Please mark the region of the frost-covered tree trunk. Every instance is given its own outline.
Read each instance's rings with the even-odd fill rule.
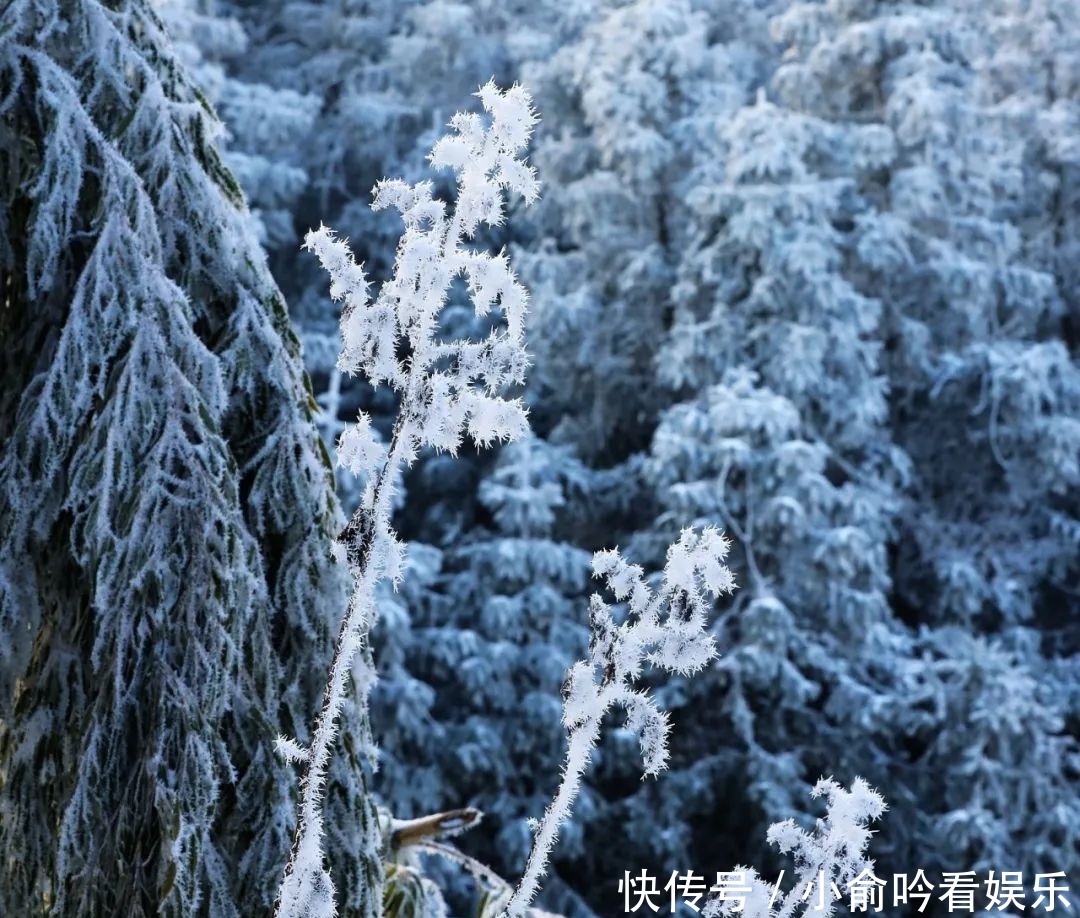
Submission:
[[[312,422],[313,407],[283,303],[265,265],[239,190],[217,154],[217,118],[185,77],[148,2],[15,0],[0,12],[0,496],[0,914],[61,916],[268,914],[292,829],[289,781],[270,744],[281,729],[302,737],[319,687],[299,661],[328,656],[346,579],[326,549],[341,523],[327,460]],[[364,857],[364,827],[375,818],[358,763],[346,755],[326,794],[335,824],[348,827],[326,839],[342,900],[358,908],[380,867]]]

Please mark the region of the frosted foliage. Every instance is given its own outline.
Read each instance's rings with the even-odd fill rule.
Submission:
[[[625,606],[625,619],[618,623],[611,607],[597,593],[591,597],[589,614],[590,644],[588,659],[573,664],[563,685],[563,720],[568,733],[568,745],[562,780],[542,819],[535,825],[533,844],[523,876],[505,911],[508,916],[521,915],[534,899],[562,825],[568,820],[599,735],[602,719],[612,708],[621,707],[627,714],[627,726],[638,736],[647,776],[656,775],[667,766],[668,717],[647,693],[633,685],[646,663],[675,674],[690,675],[702,669],[715,655],[715,644],[706,630],[706,617],[712,600],[734,589],[734,577],[723,563],[730,545],[719,531],[710,527],[699,533],[687,528],[669,549],[659,590],[649,587],[642,567],[628,564],[616,550],[596,552],[593,559],[593,575],[605,580],[609,592]]]
[[[239,192],[216,147],[222,127],[185,74],[156,16],[145,2],[63,4],[39,1],[7,3],[0,17],[0,131],[21,141],[4,147],[4,173],[19,176],[2,195],[0,259],[5,288],[0,478],[0,674],[5,708],[0,718],[0,851],[0,912],[24,913],[30,902],[48,902],[54,915],[141,914],[142,902],[156,902],[161,914],[236,915],[253,903],[270,908],[266,879],[277,871],[288,834],[284,768],[265,752],[265,728],[307,704],[304,682],[281,660],[293,640],[326,647],[329,634],[321,609],[341,601],[343,580],[323,547],[338,523],[330,472],[312,425],[299,350]]]
[[[566,491],[587,486],[587,474],[569,449],[554,447],[531,435],[505,448],[500,452],[500,460],[493,472],[480,486],[479,499],[491,511],[500,530],[506,534],[547,535],[554,529],[558,512],[567,504]]]
[[[871,754],[845,766],[883,780],[871,761],[896,757],[894,738],[942,734],[910,775],[917,798],[896,822],[894,858],[1011,857],[1032,865],[1073,833],[1043,812],[1075,812],[1061,758],[1065,746],[1045,718],[1029,718],[1024,743],[1005,743],[964,727],[976,702],[958,683],[946,689],[932,673],[940,666],[966,673],[971,653],[954,623],[996,635],[977,670],[988,683],[997,678],[998,654],[1015,653],[1041,675],[1013,697],[1032,706],[1075,664],[1054,659],[1073,650],[1036,651],[1031,619],[1073,602],[1077,543],[1062,520],[1075,514],[1077,375],[1065,357],[1072,336],[1061,316],[1070,285],[1055,264],[1063,228],[1051,200],[1070,186],[1048,147],[1033,144],[1035,106],[1020,103],[1047,74],[1046,55],[1011,57],[992,35],[1027,42],[1012,5],[789,4],[772,22],[785,54],[768,86],[734,122],[720,166],[704,164],[694,201],[703,247],[685,261],[672,359],[673,382],[697,388],[697,400],[669,411],[654,438],[655,469],[673,516],[718,512],[745,552],[750,581],[762,591],[739,619],[738,646],[730,651],[734,722],[750,742],[754,794],[781,813],[794,761],[805,761],[806,747],[776,710],[828,696],[814,735],[857,735]],[[757,405],[753,418],[782,417],[770,394],[783,394],[791,427],[765,435],[736,404]],[[1021,790],[1020,747],[1047,763],[1037,770],[1042,806]],[[865,667],[865,642],[853,654],[842,634],[851,626],[880,648],[886,678]],[[729,370],[718,388],[709,379],[734,357],[752,364],[755,394]],[[964,779],[945,780],[970,742],[988,757],[968,762]],[[933,840],[920,831],[928,799],[941,807]],[[1076,707],[1059,689],[1048,719]]]
[[[481,239],[505,242],[531,293],[529,337],[536,364],[524,395],[537,436],[489,461],[466,448],[419,457],[401,525],[425,544],[426,582],[382,605],[384,791],[401,811],[479,799],[491,818],[473,839],[508,876],[518,871],[532,841],[524,816],[541,812],[562,712],[550,692],[582,650],[579,572],[587,552],[615,541],[653,572],[683,525],[718,525],[734,538],[730,564],[746,587],[711,627],[725,655],[691,680],[671,679],[655,693],[660,709],[709,728],[673,736],[679,766],[665,781],[634,784],[638,740],[621,719],[605,732],[603,765],[590,772],[561,836],[545,904],[562,909],[560,883],[602,910],[602,884],[633,860],[684,870],[715,811],[755,812],[766,823],[798,811],[825,748],[837,773],[898,782],[888,867],[951,868],[962,857],[1035,863],[1075,839],[1075,795],[1068,790],[1076,740],[1051,726],[1076,720],[1075,637],[1070,626],[1079,558],[1076,324],[1078,280],[1078,22],[1072,0],[895,3],[884,0],[722,0],[463,3],[267,4],[240,14],[258,39],[235,65],[247,80],[318,97],[323,107],[294,154],[312,180],[296,223],[349,226],[373,289],[393,270],[400,229],[396,213],[352,205],[380,174],[430,178],[421,161],[463,84],[490,73],[526,79],[547,115],[533,155],[548,189],[526,223],[477,229]],[[337,317],[316,270],[294,270],[291,246],[274,255],[290,288],[327,415],[327,439],[342,441],[341,461],[371,478],[385,463],[395,403],[333,368]],[[448,296],[444,329],[485,331],[460,280]],[[1025,733],[972,723],[1001,690]],[[584,842],[613,824],[627,827],[621,851]],[[372,430],[341,434],[360,406]],[[626,725],[656,725],[635,708]],[[737,832],[717,840],[734,856]],[[957,628],[986,642],[968,647]]]
[[[812,789],[811,798],[825,797],[827,802],[826,817],[818,820],[813,832],[804,831],[792,820],[775,823],[768,829],[767,838],[781,853],[791,855],[796,863],[795,882],[787,892],[779,893],[753,870],[740,867],[734,869],[743,874],[748,891],[742,901],[736,896],[712,899],[702,910],[704,918],[735,918],[740,915],[750,918],[791,918],[796,915],[806,918],[811,915],[830,916],[835,910],[833,886],[845,896],[850,884],[867,871],[873,871],[873,863],[865,854],[872,832],[868,826],[886,811],[885,800],[861,778],[856,778],[849,791],[830,778],[822,778]],[[821,884],[825,887],[824,907],[818,907]]]
[[[269,912],[295,823],[290,763],[309,771],[311,724],[344,605],[347,568],[367,570],[370,601],[340,636],[355,653],[325,783],[315,869],[295,882],[312,909],[373,918],[382,907],[384,841],[367,783],[376,757],[365,707],[370,690],[382,802],[402,816],[472,803],[488,813],[469,845],[506,877],[521,872],[561,761],[566,718],[583,729],[598,685],[583,607],[593,549],[618,543],[656,583],[683,525],[720,527],[733,538],[728,564],[744,586],[708,627],[723,654],[691,678],[662,675],[615,706],[553,850],[544,906],[578,918],[610,908],[610,881],[631,862],[684,871],[721,815],[708,849],[731,861],[760,853],[744,819],[807,818],[807,778],[825,768],[889,788],[895,811],[883,868],[1074,870],[1078,848],[1076,590],[1080,568],[1080,24],[1075,0],[414,0],[359,2],[195,0],[14,0],[0,14],[0,215],[0,635],[0,775],[0,912],[20,913],[66,888],[61,913],[127,915],[131,889],[169,914]],[[526,219],[502,224],[502,190],[534,188],[512,147],[523,121],[485,150],[494,111],[466,116],[426,160],[458,100],[488,77],[526,80],[546,117],[532,154],[547,191]],[[341,500],[371,515],[383,488],[410,550],[361,518],[343,533],[309,411],[337,459]],[[521,367],[511,260],[529,290],[529,385],[517,390]],[[291,307],[318,398],[306,393],[293,336],[258,249],[261,242]],[[613,621],[628,613],[635,577],[612,569]],[[701,728],[675,731],[665,780],[636,782],[664,764],[666,716]],[[297,230],[322,223],[351,232],[352,251],[325,229],[300,253]],[[147,832],[101,831],[102,819],[131,812]],[[475,891],[451,883],[434,873],[454,914]],[[472,449],[522,431],[524,404],[535,432],[494,451]],[[379,187],[380,210],[367,208],[367,189],[383,174],[405,178]],[[622,845],[590,844],[618,827]],[[416,343],[431,359],[412,374]]]
[[[835,119],[877,122],[894,137],[896,152],[887,180],[888,214],[871,184],[856,230],[856,279],[889,304],[895,336],[889,370],[893,404],[908,405],[920,397],[930,399],[925,411],[895,413],[894,436],[908,453],[926,492],[901,532],[900,592],[940,617],[972,617],[990,606],[1012,622],[1032,615],[1038,581],[1058,580],[1077,552],[1054,533],[1057,496],[1076,489],[1080,432],[1075,423],[1080,383],[1074,359],[1069,358],[1066,316],[1075,287],[1070,275],[1068,203],[1075,180],[1058,144],[1057,116],[1076,108],[1076,21],[1061,4],[994,2],[981,7],[944,3],[924,9],[879,5],[863,10],[797,3],[775,20],[775,35],[789,47],[774,82],[780,100]],[[930,600],[906,581],[920,579],[925,565],[937,581]]]
[[[375,677],[367,644],[380,580],[398,581],[403,570],[404,548],[391,529],[390,516],[399,467],[412,465],[422,447],[454,453],[466,432],[478,447],[518,437],[528,428],[521,400],[503,396],[505,388],[523,383],[527,361],[523,338],[527,293],[515,278],[504,255],[492,255],[465,245],[482,223],[494,227],[504,220],[504,191],[516,192],[531,203],[539,189],[531,168],[520,157],[536,120],[528,93],[518,85],[502,92],[491,82],[477,93],[487,115],[457,114],[450,123],[454,132],[436,144],[430,157],[433,166],[453,169],[459,187],[452,213],[434,194],[431,182],[382,181],[375,187],[373,209],[395,208],[406,225],[398,247],[393,274],[372,302],[362,267],[356,264],[346,244],[325,228],[309,233],[306,242],[330,275],[332,298],[342,301],[340,370],[364,376],[373,385],[385,384],[398,393],[400,405],[389,445],[384,453],[365,414],[340,435],[338,462],[368,479],[359,509],[339,537],[338,552],[346,558],[354,583],[320,710],[306,746],[291,738],[279,738],[278,749],[302,769],[296,837],[279,893],[278,918],[321,918],[335,914],[333,883],[324,863],[322,840],[326,830],[321,803],[332,746],[350,672],[355,677],[364,709]],[[479,315],[499,306],[505,322],[480,342],[439,338],[439,316],[454,278],[464,276]],[[409,358],[400,357],[407,344]]]
[[[215,0],[151,0],[174,42],[176,54],[208,101],[212,103],[228,127],[228,144],[223,157],[247,196],[250,217],[260,242],[269,245],[296,245],[292,214],[309,179],[306,169],[291,160],[297,136],[311,130],[320,106],[316,96],[254,80],[238,79],[233,73],[236,61],[252,53],[251,41],[243,23],[229,12],[231,4]]]
[[[554,442],[572,443],[582,457],[626,458],[626,420],[639,417],[647,428],[657,409],[655,354],[663,339],[673,257],[685,237],[685,195],[693,151],[713,145],[716,126],[727,122],[742,99],[737,81],[744,51],[766,35],[754,3],[640,2],[590,4],[575,15],[562,4],[548,15],[567,32],[526,57],[521,67],[532,85],[559,107],[559,130],[539,137],[535,160],[551,181],[537,223],[544,235],[519,260],[535,298],[532,344],[537,357],[532,383],[552,419]],[[733,29],[746,40],[732,47],[708,43]]]

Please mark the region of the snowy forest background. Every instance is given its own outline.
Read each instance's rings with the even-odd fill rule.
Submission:
[[[725,529],[738,588],[710,622],[721,656],[696,678],[656,677],[652,689],[673,720],[669,771],[643,783],[637,740],[616,717],[606,728],[540,902],[572,918],[622,913],[622,872],[782,867],[764,837],[771,822],[820,815],[807,794],[821,775],[867,779],[890,803],[871,849],[879,873],[976,869],[1080,872],[1080,11],[1075,0],[326,0],[158,0],[172,47],[138,22],[146,3],[9,0],[0,25],[0,915],[268,914],[291,833],[293,781],[264,736],[306,734],[345,595],[321,544],[359,502],[361,482],[339,468],[332,501],[312,420],[329,449],[361,409],[388,439],[394,396],[337,371],[339,311],[317,260],[300,248],[305,231],[324,223],[346,236],[376,286],[392,270],[401,218],[369,209],[372,185],[387,175],[454,188],[425,158],[450,118],[486,80],[527,85],[540,116],[529,155],[542,184],[540,200],[479,237],[494,252],[504,246],[529,295],[529,437],[498,449],[422,454],[402,482],[394,523],[410,551],[403,583],[380,598],[369,728],[381,752],[377,773],[364,772],[362,705],[347,714],[327,804],[341,915],[364,880],[360,797],[367,781],[397,819],[472,805],[486,815],[457,845],[509,880],[518,877],[564,757],[560,684],[586,649],[591,552],[613,547],[654,572],[684,525]],[[454,866],[427,866],[457,915],[474,911],[475,883]],[[459,337],[487,330],[458,289],[443,314],[443,327]],[[136,870],[161,901],[110,899]],[[172,283],[194,304],[186,313],[154,305]],[[198,108],[189,78],[215,108],[224,132]],[[315,403],[302,399],[301,353]]]

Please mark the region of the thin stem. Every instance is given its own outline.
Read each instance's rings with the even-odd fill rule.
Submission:
[[[323,833],[318,806],[324,795],[331,746],[344,697],[344,691],[353,659],[367,638],[369,623],[366,612],[373,604],[379,558],[374,552],[378,521],[384,518],[390,507],[392,475],[400,458],[403,439],[400,425],[396,425],[390,451],[374,486],[370,508],[359,507],[346,531],[361,537],[346,549],[360,555],[357,576],[339,632],[322,706],[316,717],[300,783],[299,817],[294,840],[284,877],[294,873],[297,860],[312,847],[318,848]]]
[[[351,667],[357,653],[367,645],[370,626],[369,611],[374,608],[375,588],[383,572],[380,539],[389,536],[388,523],[393,492],[393,479],[412,433],[407,428],[408,422],[416,413],[418,394],[417,382],[426,368],[410,359],[405,381],[405,392],[392,433],[390,449],[370,491],[370,499],[363,501],[338,537],[344,545],[350,568],[356,572],[354,586],[339,632],[321,707],[316,717],[301,776],[297,826],[283,878],[294,874],[299,859],[321,858],[320,848],[323,831],[319,808],[325,792],[331,749]],[[456,209],[442,243],[440,264],[456,254],[461,234],[461,219]],[[438,271],[433,268],[423,280],[425,295],[434,296],[439,279]],[[280,914],[281,900],[280,894],[276,914]]]
[[[571,806],[579,791],[591,751],[598,741],[601,719],[598,715],[590,718],[570,732],[563,777],[556,794],[546,811],[536,832],[525,871],[517,888],[508,903],[504,914],[513,918],[524,913],[537,893],[540,879],[546,870],[551,850],[557,841],[559,830],[569,817]]]

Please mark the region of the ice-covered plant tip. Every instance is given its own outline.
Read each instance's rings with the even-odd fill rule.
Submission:
[[[769,885],[752,869],[738,868],[728,875],[734,882],[720,886],[719,893],[701,911],[703,918],[808,918],[829,918],[837,902],[846,896],[854,911],[881,910],[881,881],[873,876],[873,862],[864,856],[872,831],[868,825],[886,810],[884,798],[861,778],[856,778],[849,791],[830,778],[821,778],[811,792],[811,796],[827,798],[827,811],[824,819],[819,819],[813,832],[805,832],[792,820],[774,823],[768,831],[767,840],[783,853],[792,855],[796,865],[795,882],[786,893],[779,893],[783,872],[775,884]]]
[[[626,563],[617,550],[596,552],[593,558],[594,575],[604,578],[615,599],[626,603],[625,618],[617,623],[614,609],[595,593],[591,598],[589,616],[590,642],[588,659],[574,664],[563,685],[564,721],[569,736],[563,778],[542,819],[536,825],[532,849],[520,884],[507,903],[505,915],[516,916],[524,912],[536,894],[561,826],[566,822],[600,732],[603,717],[614,707],[624,708],[628,726],[639,738],[647,777],[658,774],[667,764],[668,717],[646,693],[633,685],[645,662],[674,673],[690,675],[704,667],[716,654],[715,643],[706,630],[707,615],[713,599],[735,588],[732,572],[723,564],[730,542],[717,530],[709,527],[699,534],[687,528],[669,549],[659,589],[651,589],[641,567]]]
[[[503,92],[490,82],[478,94],[488,117],[460,113],[451,120],[452,134],[437,142],[429,159],[434,166],[454,169],[459,187],[453,212],[433,195],[431,182],[382,181],[375,189],[373,209],[396,208],[406,224],[397,251],[394,273],[370,302],[366,277],[346,245],[325,228],[309,233],[305,242],[331,275],[331,297],[344,301],[341,323],[343,346],[338,365],[343,372],[364,375],[372,385],[389,384],[399,396],[400,405],[388,447],[379,442],[365,414],[343,432],[338,445],[338,462],[367,481],[358,511],[339,536],[336,548],[348,565],[355,585],[341,626],[322,703],[307,746],[281,737],[278,749],[301,767],[301,778],[296,835],[279,892],[277,918],[324,918],[335,914],[333,883],[324,865],[322,800],[337,722],[354,665],[362,705],[375,678],[366,641],[375,613],[375,587],[384,578],[397,579],[402,569],[403,547],[392,532],[390,515],[396,476],[425,446],[454,453],[467,433],[478,447],[515,438],[528,428],[521,400],[502,396],[507,387],[523,383],[527,360],[522,337],[527,295],[512,273],[506,257],[474,250],[465,244],[481,224],[499,225],[504,217],[504,190],[516,192],[532,203],[539,189],[533,170],[521,158],[536,120],[527,91],[517,86]],[[465,277],[476,311],[483,316],[498,303],[506,320],[483,341],[444,341],[437,336],[439,315],[455,277]]]

